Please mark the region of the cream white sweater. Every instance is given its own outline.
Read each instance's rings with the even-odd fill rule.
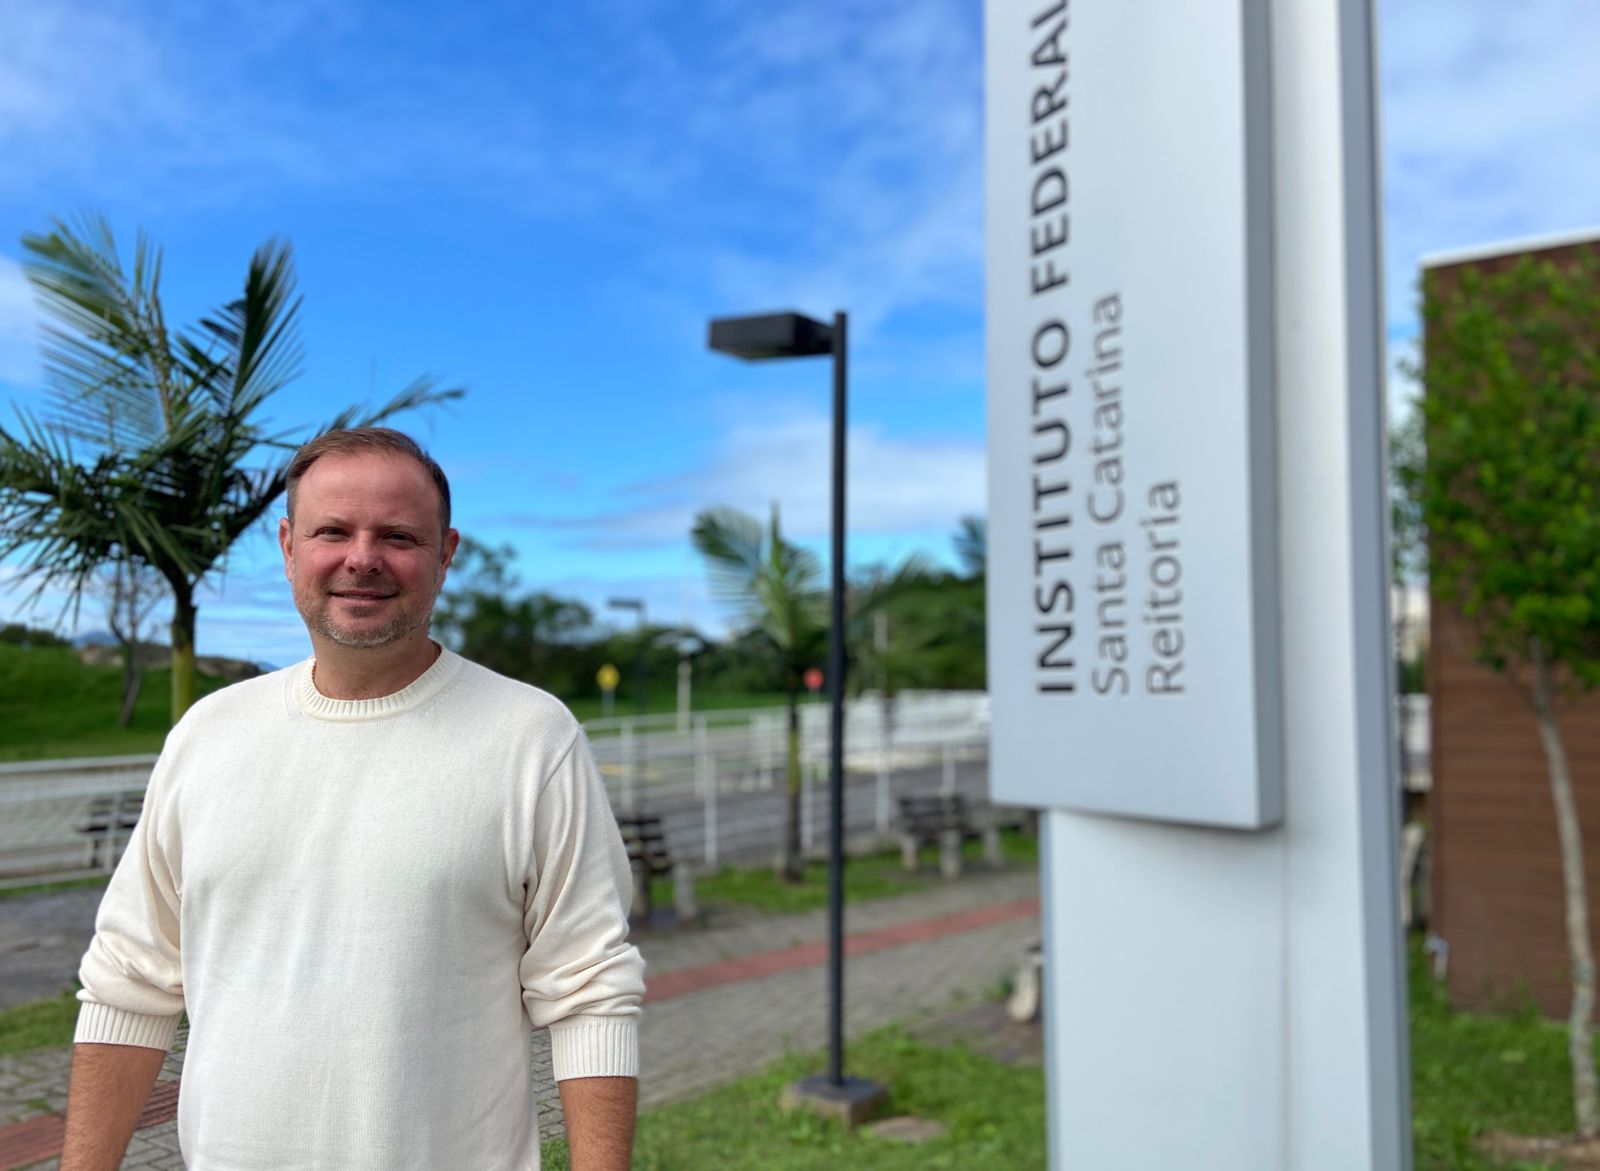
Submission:
[[[82,970],[77,1041],[167,1048],[185,1009],[191,1022],[177,1120],[189,1171],[416,1168],[440,1171],[538,1167],[538,1134],[529,1076],[530,1025],[550,1028],[555,1077],[635,1076],[643,962],[627,938],[628,862],[586,741],[569,711],[547,694],[490,672],[446,650],[426,673],[398,694],[366,701],[333,701],[315,691],[309,662],[223,689],[198,703],[170,733],[148,788],[142,817],[104,898]]]

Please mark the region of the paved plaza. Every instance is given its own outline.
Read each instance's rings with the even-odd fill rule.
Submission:
[[[791,1050],[816,1050],[824,1044],[826,1004],[825,914],[821,911],[795,915],[724,914],[707,926],[647,929],[634,937],[647,961],[647,999],[640,1032],[640,1104],[644,1111],[695,1095],[757,1070]],[[919,892],[852,906],[847,910],[846,1029],[852,1035],[896,1021],[938,1022],[965,1014],[1014,969],[1026,943],[1038,936],[1037,873],[1029,867],[977,874]],[[0,905],[0,985],[11,1003],[47,996],[69,986],[91,931],[99,890],[68,892]],[[0,1057],[0,1170],[55,1168],[70,1061],[70,1048]],[[185,1036],[180,1033],[122,1167],[182,1169],[174,1118]],[[542,1135],[547,1138],[561,1134],[560,1106],[551,1075],[547,1035],[539,1031],[534,1037],[533,1066]]]

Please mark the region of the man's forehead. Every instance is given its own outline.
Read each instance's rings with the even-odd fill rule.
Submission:
[[[425,471],[413,460],[384,453],[351,453],[324,456],[309,467],[297,486],[297,510],[313,511],[326,516],[336,513],[368,513],[374,508],[404,514],[414,511],[433,512],[437,507],[438,490]]]
[[[402,512],[386,509],[379,511],[371,509],[344,510],[336,506],[320,509],[307,509],[297,519],[299,527],[306,530],[328,526],[347,528],[404,529],[425,528],[432,521],[432,517],[423,515],[420,511],[412,510]]]
[[[302,485],[320,480],[329,480],[377,474],[396,474],[427,483],[429,478],[425,470],[417,461],[397,452],[381,451],[354,451],[350,452],[331,452],[320,457],[307,468],[301,478]]]

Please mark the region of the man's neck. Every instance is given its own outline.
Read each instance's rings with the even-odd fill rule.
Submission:
[[[318,693],[330,699],[343,700],[361,700],[379,698],[403,690],[428,670],[442,653],[442,648],[425,637],[420,641],[408,640],[404,643],[372,648],[352,648],[324,639],[314,639],[313,683]]]

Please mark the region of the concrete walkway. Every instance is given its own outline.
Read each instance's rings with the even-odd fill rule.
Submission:
[[[706,927],[648,930],[634,936],[649,965],[647,998],[640,1031],[642,1111],[686,1098],[760,1069],[789,1050],[819,1050],[826,1037],[825,913],[784,916],[740,915]],[[1018,868],[998,874],[976,875],[929,889],[847,908],[846,1031],[849,1036],[897,1021],[914,1020],[979,1000],[1013,970],[1026,942],[1038,935],[1036,871]],[[56,1167],[70,1062],[69,1048],[0,1057],[0,1170]],[[181,1170],[176,1131],[176,1079],[181,1075],[184,1035],[180,1033],[122,1167]],[[535,1033],[533,1067],[543,1137],[562,1134],[559,1100],[551,1075],[547,1034]],[[75,960],[48,992],[71,984]],[[51,933],[73,938],[69,927]],[[30,962],[30,980],[41,978]]]

